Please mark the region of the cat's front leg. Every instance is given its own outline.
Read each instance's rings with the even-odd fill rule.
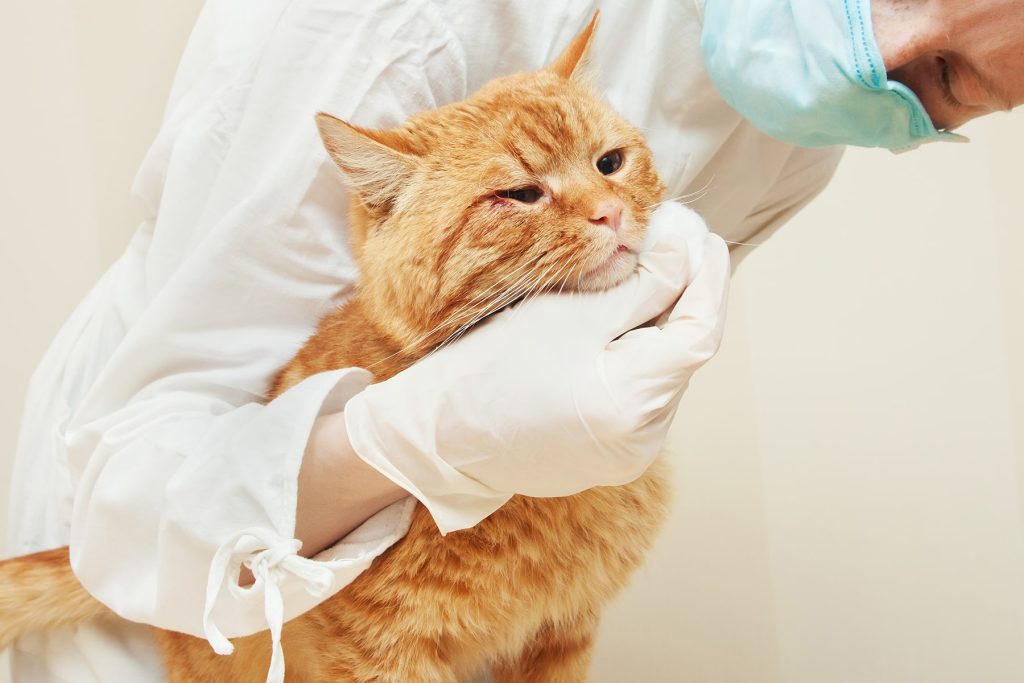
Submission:
[[[496,662],[491,669],[494,683],[586,683],[599,617],[595,614],[586,614],[570,620],[546,623],[518,656]]]

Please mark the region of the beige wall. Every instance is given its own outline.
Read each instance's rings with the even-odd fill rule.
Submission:
[[[932,147],[898,158],[883,152],[852,151],[825,196],[746,260],[734,281],[729,331],[722,353],[692,384],[669,443],[678,476],[676,511],[648,565],[606,618],[594,666],[594,682],[790,683],[1024,681],[1024,523],[1024,444],[1024,276],[1015,262],[1024,251],[1024,199],[1017,160],[1024,157],[1024,112],[972,125],[973,145]],[[136,218],[125,197],[137,164],[157,127],[170,78],[200,2],[11,0],[0,7],[0,76],[6,94],[0,131],[0,206],[5,214],[0,237],[0,314],[6,323],[0,373],[6,386],[0,416],[0,489],[5,491],[22,397],[32,367],[65,316],[123,246]]]
[[[5,529],[11,460],[27,381],[48,343],[66,317],[106,267],[121,252],[140,215],[126,198],[138,164],[157,130],[176,64],[202,3],[198,0],[162,2],[155,0],[4,0],[0,5],[0,83],[4,84],[0,104],[0,318],[4,332],[0,348],[0,378],[6,388],[0,399],[0,533]],[[0,653],[0,683],[8,683],[6,655]]]

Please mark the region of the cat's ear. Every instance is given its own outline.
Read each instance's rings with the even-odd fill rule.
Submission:
[[[581,33],[576,36],[570,44],[548,68],[564,78],[576,80],[586,79],[587,73],[587,61],[588,53],[600,16],[601,11],[597,10],[588,24]]]
[[[333,116],[322,112],[315,115],[320,136],[331,158],[341,170],[367,207],[382,211],[388,211],[404,187],[408,184],[415,169],[416,157],[402,150],[398,138],[387,131],[374,131],[354,126]]]

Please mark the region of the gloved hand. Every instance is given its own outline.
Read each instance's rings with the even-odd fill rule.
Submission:
[[[642,474],[659,452],[679,400],[692,374],[716,352],[721,338],[730,270],[728,251],[721,239],[709,233],[700,216],[672,201],[653,213],[636,275],[605,292],[543,294],[491,317],[457,342],[434,353],[386,381],[368,387],[345,405],[345,420],[352,446],[362,459],[421,501],[429,510],[442,533],[473,526],[504,504],[513,495],[566,496],[594,486],[626,484]],[[656,318],[656,325],[637,327]]]

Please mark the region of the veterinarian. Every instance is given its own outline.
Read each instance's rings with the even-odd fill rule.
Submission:
[[[455,370],[490,351],[473,334],[389,381],[366,389],[371,375],[355,368],[317,375],[262,406],[267,381],[301,344],[321,314],[349,296],[358,276],[345,234],[345,197],[313,127],[313,112],[325,110],[368,126],[390,127],[419,111],[462,99],[496,75],[542,67],[587,23],[597,1],[480,3],[476,0],[363,2],[209,0],[200,17],[178,69],[162,129],[140,168],[134,194],[149,213],[127,249],[68,320],[44,358],[30,387],[13,479],[9,555],[71,544],[75,574],[96,597],[130,620],[191,633],[227,652],[225,637],[254,633],[304,612],[346,585],[405,532],[415,500],[425,503],[444,532],[472,526],[514,494],[559,495],[636,478],[656,455],[689,377],[718,348],[729,268],[728,257],[718,238],[706,238],[701,220],[678,207],[661,216],[660,251],[677,257],[629,282],[654,293],[689,284],[678,303],[659,321],[592,363],[568,353],[544,358],[504,357],[506,385],[493,387],[494,396],[524,396],[496,414],[472,399],[481,389]],[[962,142],[951,130],[971,119],[1024,101],[1024,12],[1017,0],[605,0],[592,58],[598,88],[616,108],[645,131],[671,196],[687,200],[714,232],[733,242],[763,241],[828,183],[847,143],[906,151],[923,144]],[[146,627],[109,621],[22,639],[12,653],[17,683],[156,682],[163,676]],[[550,386],[553,368],[569,369],[606,386],[615,404],[594,394],[574,404]],[[492,320],[510,336],[537,334],[527,309]],[[602,315],[631,316],[622,296],[596,297]],[[568,325],[542,332],[593,345],[585,330]],[[254,589],[237,587],[243,560],[258,582]],[[448,460],[470,444],[477,459]],[[550,455],[538,460],[538,437]],[[616,370],[593,378],[598,366]],[[601,440],[587,437],[600,424]]]

